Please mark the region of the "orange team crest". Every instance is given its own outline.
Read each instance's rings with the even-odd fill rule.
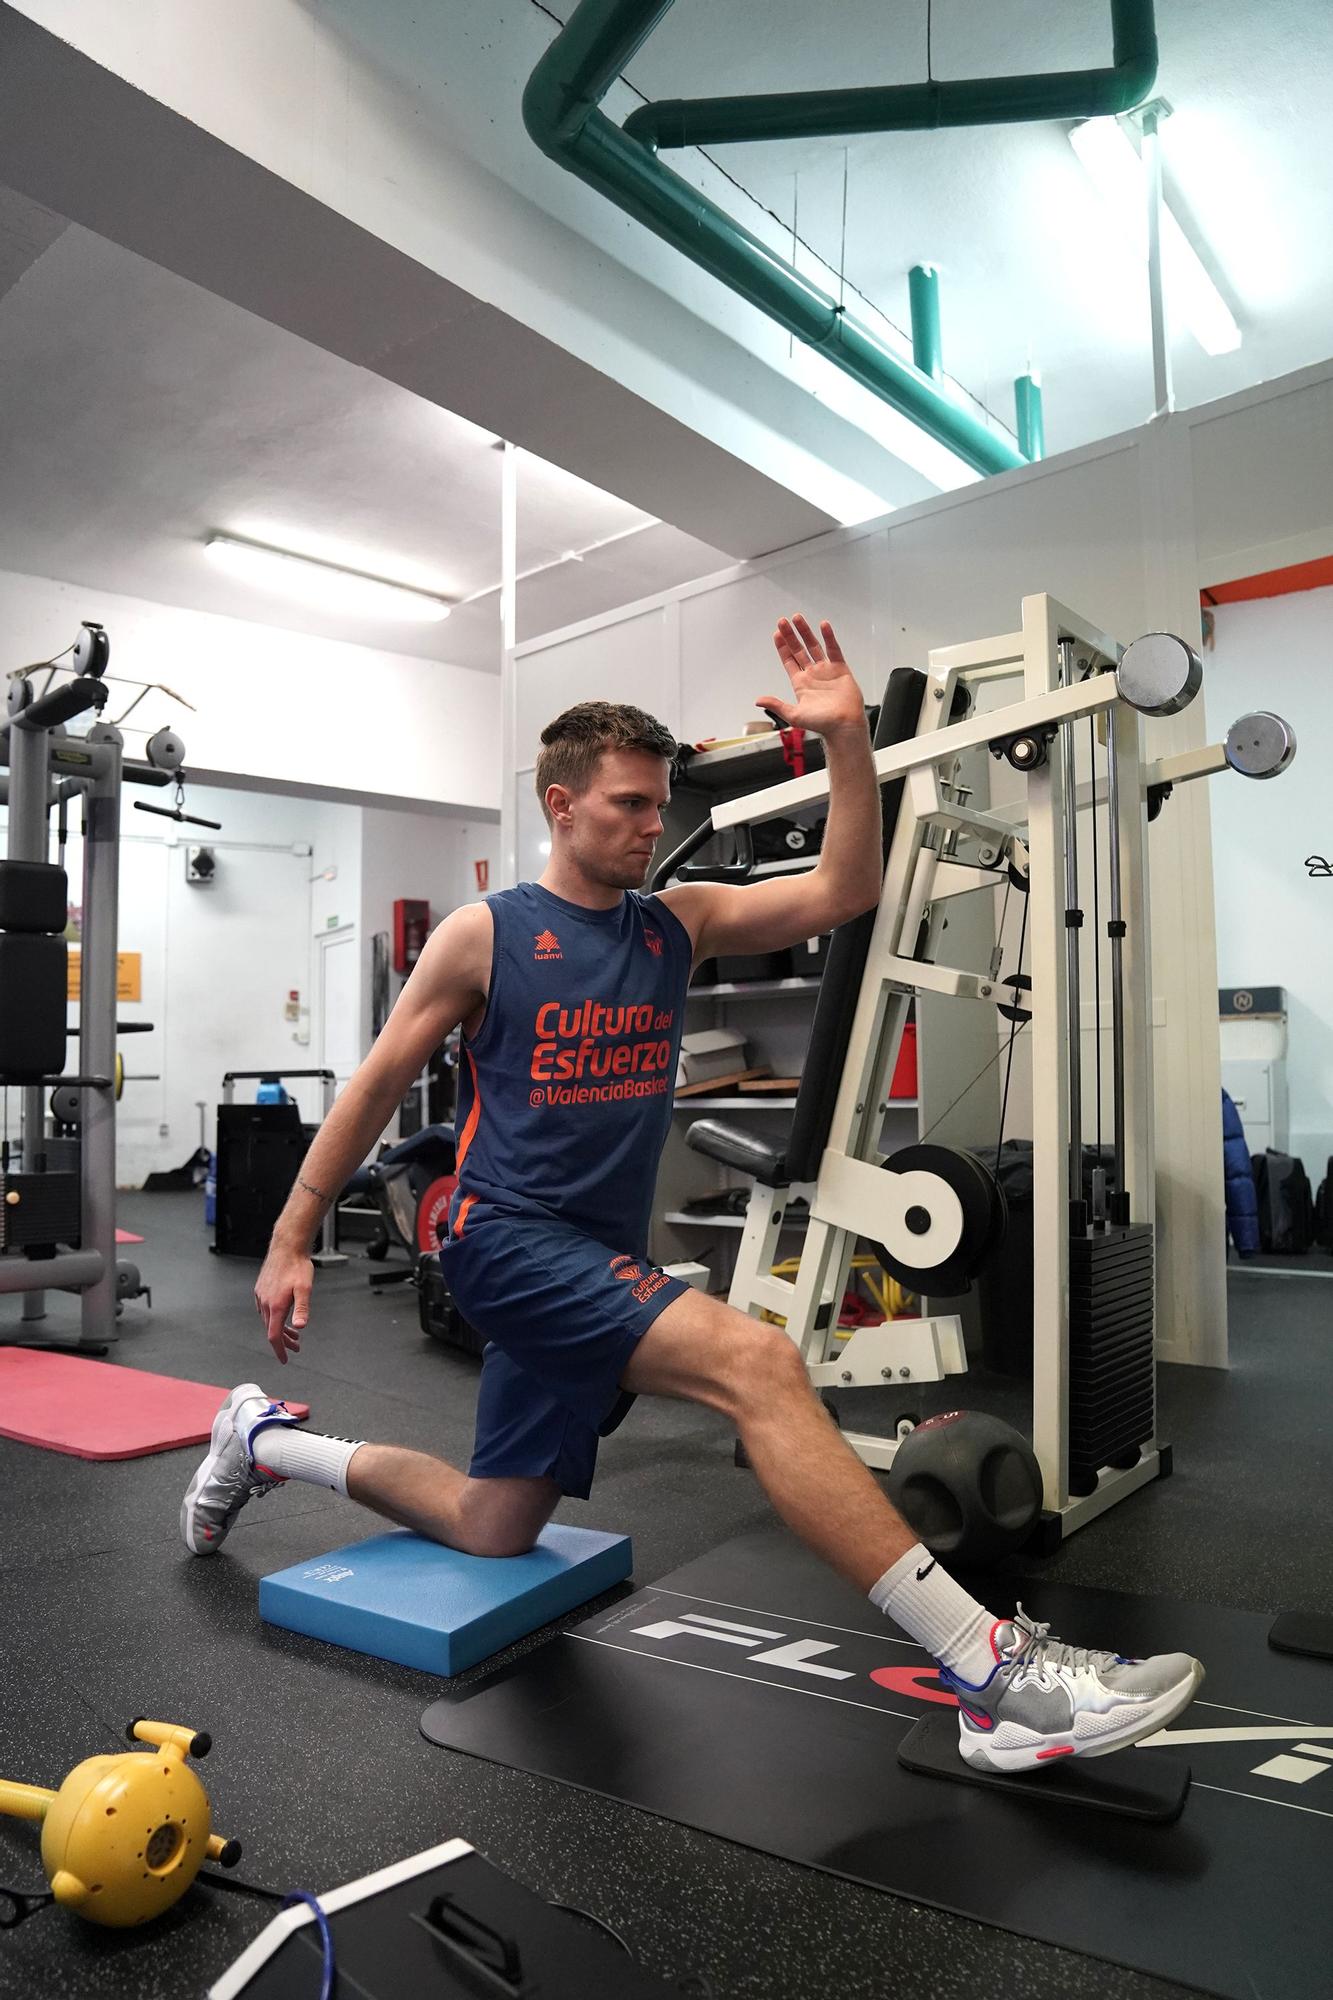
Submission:
[[[561,959],[562,955],[557,937],[548,929],[537,935],[534,942],[534,960],[545,961]]]
[[[654,930],[645,927],[644,934],[644,941],[650,951],[657,957],[661,958],[663,950],[663,940],[661,934]]]

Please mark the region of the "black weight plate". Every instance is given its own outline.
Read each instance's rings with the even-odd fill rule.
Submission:
[[[957,1197],[962,1211],[962,1229],[957,1247],[936,1266],[917,1266],[891,1252],[882,1242],[872,1245],[885,1269],[911,1292],[950,1296],[967,1289],[989,1246],[994,1229],[993,1178],[975,1157],[960,1149],[924,1144],[902,1148],[883,1163],[886,1172],[924,1172],[934,1175]]]

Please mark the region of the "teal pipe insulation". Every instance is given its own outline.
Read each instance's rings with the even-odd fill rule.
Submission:
[[[1042,394],[1039,379],[1031,374],[1017,378],[1014,385],[1019,445],[1027,459],[1034,462],[1044,458],[1045,452]]]
[[[1111,0],[1113,67],[1056,73],[805,92],[662,101],[638,108],[623,128],[631,136],[656,148],[893,130],[928,130],[940,127],[1109,116],[1129,111],[1152,92],[1158,63],[1153,0]]]
[[[548,156],[607,197],[984,474],[1009,470],[1028,462],[1009,440],[996,434],[932,380],[847,315],[835,300],[657,158],[653,148],[612,123],[599,108],[601,98],[671,7],[673,0],[582,0],[531,74],[523,96],[523,119],[530,137]],[[996,103],[1012,102],[1016,93],[1031,101],[1025,117],[1090,116],[1127,108],[1152,89],[1156,59],[1151,0],[1111,0],[1119,60],[1129,24],[1142,30],[1125,55],[1127,75],[1102,71],[1074,73],[1095,83],[1081,98],[1067,77],[999,80],[988,86]],[[1117,77],[1118,100],[1112,108],[1103,82],[1109,74]],[[1019,84],[1044,85],[1056,110]],[[959,85],[909,86],[945,92]]]
[[[916,265],[909,272],[909,302],[914,364],[921,373],[935,380],[943,379],[943,368],[940,325],[938,273],[934,266]]]

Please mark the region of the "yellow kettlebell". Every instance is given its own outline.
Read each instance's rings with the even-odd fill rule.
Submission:
[[[190,1885],[205,1858],[231,1868],[240,1857],[240,1845],[212,1834],[208,1795],[185,1758],[205,1756],[212,1744],[209,1735],[178,1726],[138,1718],[127,1727],[128,1737],[155,1748],[87,1758],[70,1771],[58,1791],[0,1780],[0,1812],[42,1823],[41,1855],[55,1900],[88,1919],[112,1927],[130,1927],[147,1922],[172,1906]]]

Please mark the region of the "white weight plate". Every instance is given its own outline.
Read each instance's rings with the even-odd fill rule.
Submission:
[[[880,1239],[887,1250],[904,1264],[924,1270],[939,1267],[957,1251],[963,1234],[963,1209],[957,1193],[938,1175],[925,1170],[886,1174],[885,1178],[894,1195],[894,1211]],[[915,1206],[925,1209],[931,1217],[931,1227],[923,1234],[915,1234],[906,1227],[906,1211]]]

